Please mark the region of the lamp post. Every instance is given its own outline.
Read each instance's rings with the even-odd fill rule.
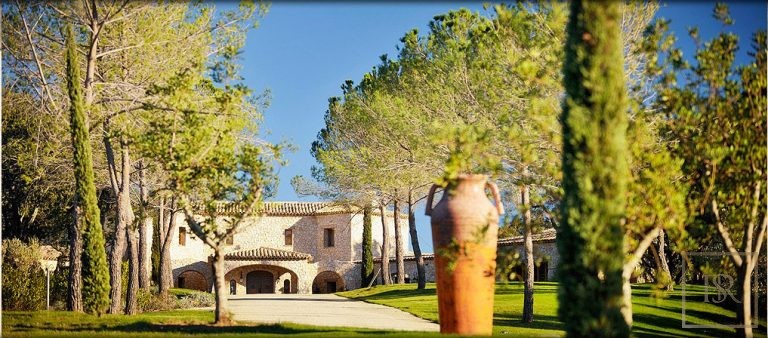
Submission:
[[[46,245],[40,247],[40,263],[41,267],[46,274],[46,310],[49,310],[50,306],[50,274],[56,270],[58,263],[58,258],[62,253],[50,246]]]

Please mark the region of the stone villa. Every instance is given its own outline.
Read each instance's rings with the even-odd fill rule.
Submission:
[[[263,216],[250,218],[240,232],[235,234],[225,254],[225,279],[229,284],[229,294],[276,293],[325,293],[361,288],[361,274],[363,215],[360,208],[323,202],[266,202],[263,208]],[[181,215],[177,215],[177,227],[172,235],[171,258],[175,287],[211,291],[213,280],[209,259],[212,255],[212,250],[194,236]],[[414,283],[417,274],[414,256],[409,248],[408,225],[407,215],[401,214],[399,224],[403,238],[406,280]],[[374,209],[372,220],[373,253],[376,264],[375,270],[380,270],[382,241],[381,215]],[[385,212],[385,223],[389,229],[390,243],[390,270],[394,275],[398,272],[394,257],[395,249],[393,212]],[[546,236],[535,237],[536,242],[542,242],[543,247],[537,243],[537,248],[547,255],[556,254],[554,247],[554,232]],[[554,264],[541,263],[537,279],[548,280],[552,278],[557,261],[555,256]],[[424,253],[427,281],[435,281],[433,255]],[[498,241],[500,250],[519,248],[522,240],[515,237]]]
[[[253,217],[233,238],[225,256],[225,277],[229,284],[231,294],[270,293],[325,293],[361,287],[361,273],[363,217],[362,209],[325,202],[266,202],[263,217]],[[178,215],[171,252],[174,281],[176,287],[211,291],[213,278],[209,262],[212,251],[190,231],[183,218]],[[381,256],[382,238],[381,216],[376,209],[372,216],[373,253],[375,258]],[[411,276],[415,276],[415,265],[409,249],[407,215],[401,215],[400,224],[406,256],[410,256],[410,266],[414,272],[405,272]],[[390,251],[394,256],[394,221],[392,213],[386,213],[385,222],[390,232]],[[391,272],[396,273],[396,265]]]

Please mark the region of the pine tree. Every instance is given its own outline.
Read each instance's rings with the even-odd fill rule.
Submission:
[[[361,288],[366,286],[372,281],[374,270],[372,250],[372,218],[371,220],[372,209],[370,205],[366,205],[363,210],[363,228],[362,251],[361,284],[362,282]]]
[[[563,197],[561,231],[558,235],[558,246],[562,260],[560,265],[559,316],[563,322],[568,336],[629,336],[629,328],[621,315],[622,293],[623,239],[622,222],[625,212],[625,192],[629,174],[626,138],[628,100],[625,85],[620,27],[621,23],[620,2],[573,1],[567,31],[564,71],[566,94],[562,118],[563,132]]]
[[[104,313],[109,305],[109,276],[106,259],[105,242],[100,221],[100,213],[97,203],[97,199],[92,162],[92,154],[80,80],[80,72],[77,60],[77,54],[72,27],[68,24],[67,31],[67,47],[66,51],[67,67],[67,82],[70,101],[71,131],[74,150],[74,162],[78,216],[82,218],[83,231],[82,273],[83,285],[82,289],[83,299],[83,305],[86,312],[100,315]]]

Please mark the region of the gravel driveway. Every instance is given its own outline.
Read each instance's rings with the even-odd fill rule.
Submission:
[[[229,306],[234,319],[240,321],[250,321],[264,323],[272,323],[289,322],[308,325],[352,327],[378,329],[416,331],[439,331],[439,325],[404,312],[390,307],[362,302],[330,294],[312,294],[308,295],[292,294],[253,294],[245,295],[229,296]]]

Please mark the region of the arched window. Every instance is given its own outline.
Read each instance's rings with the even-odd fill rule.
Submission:
[[[236,281],[233,279],[231,279],[229,284],[230,290],[230,295],[236,295]]]
[[[283,283],[283,293],[286,294],[292,293],[291,292],[291,284],[290,280],[286,279]]]

